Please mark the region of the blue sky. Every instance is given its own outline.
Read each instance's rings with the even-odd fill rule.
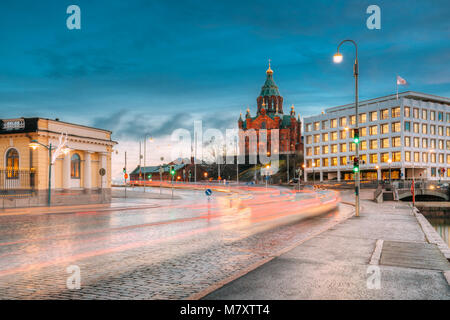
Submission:
[[[354,49],[349,45],[342,48],[344,63],[337,65],[332,64],[332,56],[340,39],[351,38],[358,42],[360,57],[360,95],[362,100],[394,93],[396,73],[411,83],[406,89],[450,97],[450,2],[446,0],[415,1],[411,0],[383,1],[264,1],[195,1],[189,0],[175,1],[64,1],[11,1],[0,5],[0,108],[2,117],[38,116],[103,127],[114,131],[114,138],[119,141],[136,140],[145,130],[159,138],[179,127],[191,128],[193,119],[204,119],[208,126],[221,128],[234,127],[240,114],[249,106],[254,115],[256,99],[265,79],[268,58],[272,59],[275,80],[287,106],[293,104],[302,116],[316,114],[326,108],[351,102],[353,98],[352,64]],[[66,25],[66,8],[73,3],[81,6],[82,30],[67,30]],[[366,7],[375,3],[381,7],[381,30],[367,30],[366,25]]]

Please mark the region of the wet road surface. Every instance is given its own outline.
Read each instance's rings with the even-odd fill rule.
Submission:
[[[175,190],[176,199],[117,199],[111,210],[74,210],[68,213],[53,212],[49,213],[0,215],[0,299],[179,299],[193,297],[213,286],[290,246],[317,233],[329,228],[352,213],[352,207],[339,203],[339,194],[330,191],[314,192],[293,192],[279,189],[242,187],[231,192],[215,192],[209,201],[203,191]],[[67,288],[67,280],[73,274],[66,272],[69,265],[80,269],[81,288],[72,290]],[[144,205],[147,207],[134,209],[133,205]],[[156,188],[149,192],[160,193]]]

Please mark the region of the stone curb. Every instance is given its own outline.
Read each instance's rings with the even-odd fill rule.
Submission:
[[[434,244],[436,244],[439,249],[448,261],[449,259],[450,261],[450,249],[447,245],[428,221],[420,212],[418,209],[414,207],[413,212],[421,227],[425,235],[428,242]]]
[[[378,239],[373,253],[371,258],[369,264],[374,265],[379,265],[379,262],[381,258],[382,249],[384,241],[385,240],[379,239]]]

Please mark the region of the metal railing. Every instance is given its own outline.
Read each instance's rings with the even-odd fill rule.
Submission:
[[[31,195],[34,189],[35,185],[35,171],[27,169],[5,168],[0,168],[0,196],[24,196]]]

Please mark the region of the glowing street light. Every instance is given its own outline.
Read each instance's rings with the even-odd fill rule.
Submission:
[[[343,57],[341,53],[338,52],[334,54],[333,59],[334,63],[341,63],[343,61]]]
[[[359,149],[358,145],[359,141],[358,101],[358,77],[359,73],[358,56],[358,48],[356,42],[353,40],[347,39],[340,42],[337,48],[337,52],[334,54],[333,59],[334,63],[340,63],[343,61],[343,57],[339,50],[341,45],[346,42],[351,42],[355,47],[355,59],[353,69],[353,73],[355,80],[355,129],[354,127],[355,133],[354,142],[357,144],[355,150],[355,157],[359,160]],[[360,174],[359,169],[355,174],[355,216],[359,216],[360,206],[360,198],[359,194],[360,188]]]

